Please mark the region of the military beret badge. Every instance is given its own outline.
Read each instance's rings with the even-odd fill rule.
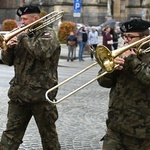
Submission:
[[[17,9],[17,14],[19,17],[26,14],[39,13],[40,13],[40,8],[39,10],[38,6],[32,5],[24,5],[26,6],[22,6]]]

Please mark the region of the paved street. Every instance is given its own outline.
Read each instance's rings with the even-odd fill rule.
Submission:
[[[101,143],[100,140],[104,134],[106,129],[105,120],[107,116],[108,94],[109,93],[108,89],[103,88],[98,85],[97,80],[91,84],[68,98],[57,105],[58,110],[59,114],[59,118],[56,124],[60,142],[61,146],[61,150],[101,150],[102,141]],[[8,82],[12,78],[13,74],[13,67],[9,67],[5,65],[0,65],[0,125],[0,136],[5,127],[6,123],[7,103],[8,100],[7,93],[9,85]],[[59,76],[59,82],[63,81],[69,77],[80,71],[94,62],[90,58],[87,52],[85,58],[85,62],[79,62],[77,59],[73,62],[67,62],[64,57],[60,59],[59,64],[58,70]],[[66,84],[60,87],[58,92],[57,99],[61,98],[75,89],[94,78],[97,74],[99,69],[101,68],[97,65]],[[32,119],[29,124],[27,130],[23,139],[23,143],[18,150],[42,150],[39,133],[35,123],[34,119]],[[62,55],[66,55],[67,52],[63,44],[62,49]]]

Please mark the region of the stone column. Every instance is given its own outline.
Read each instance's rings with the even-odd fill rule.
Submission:
[[[107,14],[106,19],[108,20],[112,18],[111,9],[111,0],[107,0]]]
[[[122,0],[114,0],[114,9],[113,7],[114,11],[113,17],[117,20],[120,21],[121,19],[121,15],[120,11],[123,11],[124,8],[121,7],[121,2],[120,1]]]

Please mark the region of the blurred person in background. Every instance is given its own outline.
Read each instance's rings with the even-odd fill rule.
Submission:
[[[66,43],[67,41],[68,50],[68,54],[67,61],[72,60],[70,61],[74,61],[74,59],[75,53],[74,55],[77,45],[77,38],[74,33],[75,32],[71,31],[69,37],[68,35],[67,39]]]
[[[93,26],[92,25],[91,30],[88,35],[88,44],[91,45],[95,50],[98,44],[98,33],[95,27]],[[93,60],[93,52],[92,51],[90,52],[91,60]]]
[[[102,31],[103,41],[104,42],[102,42],[104,46],[105,46],[111,51],[112,51],[113,39],[113,35],[109,32],[111,31],[111,27],[109,25],[105,27],[104,27]]]
[[[113,32],[112,30],[113,40],[113,45],[112,45],[114,50],[118,48],[118,40],[121,36],[121,35],[118,30],[117,26],[114,26],[113,30],[112,28]]]
[[[82,26],[82,27],[78,29],[77,34],[79,48],[79,52],[78,57],[79,61],[84,61],[83,57],[83,53],[86,45],[88,41],[88,33],[87,33],[85,25]]]

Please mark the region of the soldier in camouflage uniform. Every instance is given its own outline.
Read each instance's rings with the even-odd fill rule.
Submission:
[[[57,72],[58,63],[60,52],[60,44],[56,37],[55,33],[50,27],[45,27],[33,33],[29,33],[29,31],[19,34],[16,42],[16,38],[14,38],[8,42],[9,44],[8,49],[2,52],[2,59],[4,63],[10,66],[14,65],[15,74],[13,79],[10,82],[10,88],[8,92],[8,95],[10,99],[9,103],[8,111],[8,115],[7,128],[3,133],[1,139],[0,146],[0,150],[17,150],[22,142],[23,137],[28,124],[32,116],[34,116],[41,138],[42,145],[44,150],[60,150],[60,146],[56,129],[55,122],[58,118],[58,114],[56,106],[46,101],[45,96],[45,92],[50,88],[56,85],[58,81]],[[20,7],[17,11],[17,15],[22,18],[21,19],[22,24],[27,25],[31,23],[40,18],[40,10],[37,6],[29,5]],[[55,99],[58,90],[53,91],[55,92],[49,93],[49,97],[52,99]]]
[[[98,83],[102,86],[107,88],[111,88],[109,98],[110,98],[109,103],[108,118],[106,122],[107,126],[107,130],[105,136],[102,138],[103,142],[103,150],[150,150],[150,52],[142,55],[137,55],[134,49],[130,49],[123,53],[122,56],[116,57],[114,61],[116,65],[117,64],[121,64],[116,69],[116,70],[111,73],[105,75],[101,78],[98,79]],[[150,26],[150,22],[140,19],[135,19],[125,22],[121,27],[121,31],[123,32],[124,40],[125,44],[130,44],[149,35],[149,31],[148,29]],[[149,46],[150,45],[145,45],[144,49]],[[99,73],[101,73],[101,69]]]

